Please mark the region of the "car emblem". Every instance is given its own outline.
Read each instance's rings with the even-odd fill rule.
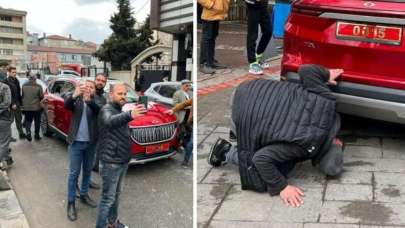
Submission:
[[[370,8],[375,6],[375,3],[373,2],[365,2],[363,5],[366,7]]]

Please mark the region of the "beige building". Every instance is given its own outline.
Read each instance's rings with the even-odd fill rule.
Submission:
[[[0,61],[4,61],[4,60],[17,67],[17,71],[25,70],[24,67],[26,64],[27,44],[26,31],[26,18],[27,12],[23,11],[1,8],[0,6]]]

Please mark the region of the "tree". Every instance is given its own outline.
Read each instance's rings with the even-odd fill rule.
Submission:
[[[134,28],[136,21],[132,14],[132,10],[129,0],[117,0],[118,8],[118,12],[111,16],[110,20],[111,24],[110,27],[113,32],[104,42],[96,52],[94,55],[102,61],[110,62],[113,70],[128,70],[131,68],[130,63],[132,59],[145,49],[156,44],[158,41],[152,43],[152,36],[153,32],[150,28],[149,23],[149,16],[143,25],[138,29]]]

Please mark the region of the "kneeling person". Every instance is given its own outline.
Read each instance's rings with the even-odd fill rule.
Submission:
[[[232,131],[236,133],[237,147],[220,138],[211,149],[209,156],[209,163],[214,166],[219,166],[227,162],[239,165],[242,189],[263,192],[267,191],[272,195],[279,195],[286,205],[299,206],[303,203],[304,192],[297,187],[289,184],[286,178],[287,174],[293,169],[295,164],[310,159],[314,165],[318,165],[325,174],[335,176],[341,174],[343,161],[342,143],[335,138],[340,128],[340,118],[335,109],[336,100],[327,84],[337,85],[335,80],[343,71],[339,69],[331,70],[317,65],[303,65],[299,69],[301,84],[282,82],[260,79],[241,84],[236,90],[233,97],[231,125],[235,127]]]

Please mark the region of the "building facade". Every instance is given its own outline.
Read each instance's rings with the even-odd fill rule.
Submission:
[[[157,30],[172,34],[173,36],[172,46],[171,71],[171,81],[178,81],[186,78],[191,79],[192,69],[193,29],[193,0],[151,0],[150,27]]]
[[[26,18],[27,12],[11,9],[0,8],[0,61],[5,61],[12,65],[17,67],[17,71],[21,71],[25,70],[25,66],[27,61],[27,48],[26,25]]]

